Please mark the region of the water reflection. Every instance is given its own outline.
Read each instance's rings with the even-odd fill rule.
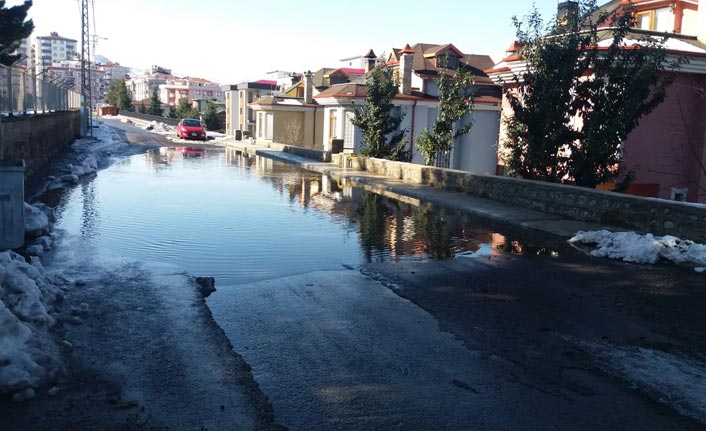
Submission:
[[[544,247],[534,247],[506,237],[493,229],[484,227],[475,219],[465,214],[422,203],[415,199],[391,198],[350,185],[345,180],[337,180],[325,175],[302,170],[294,166],[263,157],[251,155],[235,150],[228,150],[226,159],[232,166],[253,166],[261,179],[270,182],[274,190],[305,211],[311,209],[321,212],[337,223],[343,224],[357,233],[360,249],[366,262],[408,259],[425,259],[442,260],[457,257],[484,257],[496,255],[502,252],[558,256],[558,251]]]
[[[57,211],[59,228],[90,241],[97,249],[136,259],[175,263],[191,274],[215,276],[220,284],[234,285],[306,272],[332,269],[368,262],[438,259],[461,257],[483,258],[505,252],[528,254],[553,255],[554,251],[543,246],[534,247],[523,236],[508,232],[508,227],[491,224],[464,214],[425,204],[415,199],[356,187],[346,181],[328,177],[269,159],[213,147],[205,147],[192,156],[187,148],[171,147],[122,160],[67,192]]]

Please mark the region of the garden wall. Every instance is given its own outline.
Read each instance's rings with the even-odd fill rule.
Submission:
[[[706,206],[623,194],[579,187],[491,175],[478,175],[464,171],[437,168],[414,164],[367,158],[366,157],[340,157],[340,164],[347,163],[349,167],[414,183],[449,189],[579,220],[597,222],[606,225],[662,235],[672,235],[706,244]]]

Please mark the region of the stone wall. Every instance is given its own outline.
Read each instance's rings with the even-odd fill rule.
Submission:
[[[80,116],[79,111],[65,111],[2,119],[2,138],[5,143],[5,157],[9,160],[25,160],[26,166],[25,177],[29,177],[35,173],[44,166],[63,149],[70,145],[74,140],[80,136]]]
[[[706,244],[706,206],[628,195],[573,186],[489,175],[478,175],[463,171],[436,168],[413,164],[361,157],[340,157],[340,164],[348,167],[409,182],[459,191],[549,213],[556,214],[579,220],[595,222],[614,227],[653,233],[657,235],[672,235]]]

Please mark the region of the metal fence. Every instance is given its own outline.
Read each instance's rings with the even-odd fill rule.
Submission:
[[[81,97],[79,93],[71,89],[70,84],[63,82],[55,82],[15,69],[0,65],[0,113],[29,114],[80,109],[81,103]]]

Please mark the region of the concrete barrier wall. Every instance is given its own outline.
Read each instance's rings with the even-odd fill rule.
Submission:
[[[315,160],[319,160],[325,162],[331,162],[331,153],[327,151],[318,150],[287,145],[283,145],[281,151]],[[274,148],[272,144],[270,148]]]
[[[80,116],[79,111],[65,111],[9,118],[4,118],[2,122],[2,137],[5,143],[5,155],[8,160],[25,160],[26,166],[25,177],[30,177],[49,162],[56,155],[80,136]]]
[[[124,110],[120,110],[119,114],[126,117],[129,117],[151,122],[151,121],[155,121],[163,123],[169,125],[174,126],[178,125],[180,120],[161,116],[157,116],[146,114],[139,113],[131,111]]]
[[[459,191],[549,213],[556,214],[579,220],[596,222],[611,226],[661,235],[672,235],[706,244],[706,207],[685,203],[628,195],[573,186],[490,175],[478,175],[463,171],[435,168],[421,165],[360,157],[351,157],[346,160],[341,158],[340,163],[347,163],[349,167],[410,182]]]

